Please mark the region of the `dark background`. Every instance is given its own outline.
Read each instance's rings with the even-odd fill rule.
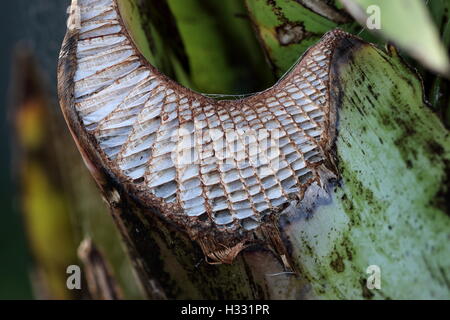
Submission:
[[[33,298],[29,282],[30,258],[26,248],[26,244],[17,201],[14,197],[14,189],[17,187],[11,174],[11,138],[9,134],[8,111],[10,98],[11,80],[11,67],[14,53],[21,48],[30,48],[35,57],[44,85],[49,91],[49,97],[56,98],[56,66],[59,50],[66,28],[65,22],[66,16],[65,12],[71,0],[14,0],[12,1],[3,1],[0,13],[0,29],[3,33],[1,37],[0,52],[0,103],[1,107],[0,116],[0,144],[2,148],[0,152],[0,162],[1,166],[0,177],[1,218],[0,227],[0,299],[28,299]]]

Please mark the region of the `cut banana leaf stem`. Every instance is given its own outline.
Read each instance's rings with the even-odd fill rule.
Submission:
[[[326,98],[309,105],[325,113],[319,146],[322,157],[317,166],[307,168],[318,179],[302,183],[304,187],[297,197],[291,197],[281,212],[275,210],[253,231],[237,221],[227,236],[222,234],[211,211],[201,219],[186,215],[190,208],[183,199],[177,198],[182,207],[168,205],[173,184],[148,192],[143,182],[171,178],[170,174],[141,179],[129,162],[115,168],[113,144],[103,143],[111,137],[106,134],[99,137],[96,128],[99,115],[111,109],[110,105],[90,104],[91,94],[98,94],[98,101],[115,92],[115,86],[134,82],[133,77],[110,84],[92,81],[88,86],[90,74],[77,60],[74,49],[89,37],[89,30],[80,32],[70,28],[63,46],[58,74],[61,106],[74,138],[87,165],[100,188],[126,244],[147,295],[152,298],[210,298],[214,299],[271,298],[343,298],[347,299],[448,298],[449,245],[448,240],[450,228],[447,181],[450,148],[448,132],[424,104],[420,81],[398,58],[391,57],[361,40],[341,31],[331,32],[313,48],[308,50],[295,69],[274,87],[259,95],[233,102],[217,102],[181,87],[167,78],[142,59],[138,52],[132,52],[131,61],[137,60],[138,75],[156,80],[158,89],[175,96],[185,95],[198,106],[213,105],[217,111],[227,105],[246,104],[265,105],[275,95],[281,99],[292,83],[305,81],[306,67],[321,71],[329,63],[327,76],[314,83],[326,91]],[[365,271],[375,265],[382,273],[381,287],[375,290],[369,288]],[[122,106],[135,103],[134,96],[144,93],[134,90]],[[118,19],[125,45],[133,46]],[[205,255],[214,262],[234,263],[211,265],[203,262]],[[163,193],[167,197],[154,197],[153,192]],[[162,122],[171,121],[169,112]],[[292,116],[283,106],[280,111]],[[294,105],[304,100],[294,99]],[[120,154],[119,161],[128,157]],[[226,194],[231,203],[233,196]]]

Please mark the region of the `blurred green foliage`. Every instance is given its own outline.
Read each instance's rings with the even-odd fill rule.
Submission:
[[[418,60],[424,65],[434,71],[446,75],[450,75],[450,67],[448,55],[448,51],[440,39],[440,35],[425,3],[423,0],[341,0],[347,9],[357,21],[364,25],[366,23],[368,16],[372,16],[379,15],[380,25],[380,30],[374,29],[373,31],[393,42],[401,48],[408,54]]]

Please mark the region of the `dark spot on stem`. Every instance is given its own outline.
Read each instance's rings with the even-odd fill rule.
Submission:
[[[367,287],[366,279],[362,278],[361,277],[360,282],[362,289],[362,296],[366,299],[371,299],[375,296],[374,295]]]
[[[440,188],[435,196],[432,201],[432,205],[437,208],[443,211],[446,215],[450,217],[450,161],[446,159],[444,162],[444,171],[443,169],[444,175],[442,179],[441,178]]]
[[[406,166],[409,170],[410,169],[413,167],[412,161],[410,159],[406,159],[405,164],[406,162]]]
[[[286,46],[294,44],[298,44],[306,38],[311,37],[313,34],[305,30],[304,23],[296,23],[288,22],[277,27],[276,30],[277,38],[279,42],[282,46]]]
[[[343,259],[343,258],[337,251],[335,252],[336,256],[337,257],[330,262],[330,267],[338,273],[342,273],[345,269],[345,265]]]

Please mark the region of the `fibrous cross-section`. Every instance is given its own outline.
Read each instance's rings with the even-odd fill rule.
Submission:
[[[117,3],[113,0],[73,0],[77,8],[70,18],[71,22],[60,57],[59,86],[62,108],[74,135],[82,149],[90,143],[90,151],[108,172],[141,202],[148,204],[163,216],[187,229],[200,229],[237,235],[257,229],[266,218],[278,212],[294,199],[302,199],[309,185],[315,182],[320,184],[320,168],[326,158],[326,152],[331,140],[330,127],[334,125],[334,118],[329,106],[329,66],[335,44],[348,34],[337,30],[329,33],[316,45],[307,51],[295,67],[279,82],[267,90],[242,99],[218,101],[183,87],[162,74],[141,55],[121,18]]]

